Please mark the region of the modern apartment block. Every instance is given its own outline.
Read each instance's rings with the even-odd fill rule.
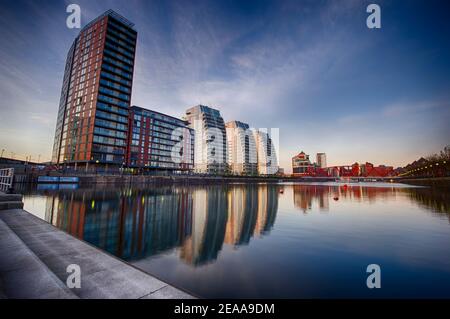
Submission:
[[[314,165],[310,162],[309,155],[302,151],[299,154],[295,155],[292,159],[292,164],[293,174],[296,175],[305,175],[310,174],[310,172],[314,169]]]
[[[192,170],[194,165],[194,130],[188,127],[186,121],[167,115],[152,110],[148,110],[137,106],[130,107],[129,128],[129,135],[127,157],[127,165],[131,167],[178,171]]]
[[[218,110],[202,105],[197,105],[187,110],[185,117],[189,124],[189,126],[195,130],[194,153],[194,169],[197,173],[220,174],[228,171],[227,156],[227,143],[225,125],[223,118]]]
[[[256,175],[258,172],[258,168],[257,161],[258,163],[256,144],[255,136],[254,132],[250,129],[248,124],[238,121],[233,121],[226,123],[226,127],[228,162],[231,173],[241,175]]]
[[[125,158],[127,145],[128,120],[132,86],[137,34],[132,23],[113,11],[109,10],[85,26],[74,41],[67,56],[56,127],[52,158],[52,162],[59,164],[66,163],[70,164],[79,163],[125,164]]]
[[[324,153],[317,153],[316,156],[316,163],[319,168],[325,168],[327,167],[326,154]]]
[[[258,172],[259,175],[272,175],[277,174],[279,169],[278,162],[277,154],[275,146],[271,137],[268,133],[260,130],[258,131],[255,130],[255,137],[257,154]]]

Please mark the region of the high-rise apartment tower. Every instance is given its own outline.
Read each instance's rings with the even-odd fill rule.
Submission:
[[[68,53],[65,68],[53,148],[52,161],[57,164],[91,163],[112,164],[125,164],[129,112],[133,78],[137,34],[133,23],[111,10],[109,10],[86,25],[75,39]]]

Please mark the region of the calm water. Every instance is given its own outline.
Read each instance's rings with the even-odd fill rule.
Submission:
[[[294,184],[241,184],[194,186],[175,186],[93,189],[39,189],[26,192],[25,209],[75,236],[93,244],[176,286],[181,287],[202,297],[305,298],[366,297],[450,297],[450,194],[448,189],[416,188],[391,184],[354,184],[350,187],[330,183],[312,185]],[[368,289],[366,285],[366,266],[378,263],[381,267],[381,289]]]

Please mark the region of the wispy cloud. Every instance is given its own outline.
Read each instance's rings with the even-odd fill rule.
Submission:
[[[110,7],[136,23],[138,42],[132,103],[176,116],[182,116],[188,107],[200,103],[219,108],[226,121],[235,119],[245,121],[254,127],[280,127],[282,164],[289,173],[291,156],[302,149],[310,153],[326,151],[331,164],[368,160],[394,164],[402,164],[418,155],[417,147],[426,144],[427,149],[439,148],[450,135],[444,121],[449,120],[449,98],[443,92],[448,91],[449,77],[448,48],[440,38],[434,38],[434,23],[424,29],[415,29],[421,34],[411,39],[414,26],[403,18],[414,11],[397,4],[389,4],[389,13],[381,30],[371,31],[365,27],[365,1],[257,1],[248,3],[228,1],[93,1],[79,0],[84,24]],[[19,1],[2,4],[0,63],[0,145],[12,150],[19,144],[33,152],[50,154],[66,54],[78,31],[65,28],[65,6],[71,2],[33,2]],[[423,49],[427,52],[427,60],[423,60]],[[436,14],[426,19],[437,21]]]

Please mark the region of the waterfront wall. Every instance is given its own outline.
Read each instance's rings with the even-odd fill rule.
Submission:
[[[403,183],[420,186],[438,187],[443,188],[450,188],[450,177],[441,177],[417,178],[411,177],[413,178],[399,178],[395,181]]]
[[[334,181],[334,178],[310,178],[306,177],[302,178],[297,178],[273,176],[269,177],[258,176],[254,177],[230,176],[218,176],[196,175],[179,175],[165,176],[143,175],[79,175],[71,174],[70,176],[77,176],[79,180],[79,185],[103,185],[108,184],[123,185],[146,184],[165,184],[176,183],[197,184],[220,183],[267,183],[290,182],[294,181],[301,182],[309,182],[307,181],[321,182]],[[19,175],[15,176],[15,184],[36,184],[39,176],[30,174],[28,175]],[[63,176],[68,176],[70,175],[60,175]]]

